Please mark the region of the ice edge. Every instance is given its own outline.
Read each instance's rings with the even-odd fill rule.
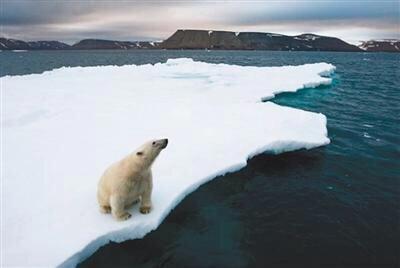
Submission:
[[[176,198],[169,208],[163,212],[159,222],[158,223],[144,226],[139,226],[131,230],[131,228],[127,227],[120,230],[108,233],[92,241],[83,249],[75,254],[56,267],[64,268],[69,267],[75,267],[94,253],[101,247],[111,242],[115,242],[119,243],[125,241],[133,239],[140,239],[152,231],[157,229],[168,215],[185,197],[196,190],[202,185],[216,178],[217,177],[227,175],[225,174],[236,172],[247,166],[247,161],[244,163],[239,163],[215,173],[201,180],[189,187],[186,191]],[[310,149],[326,145],[331,142],[327,136],[324,144],[310,143],[306,144],[293,141],[281,141],[271,144],[263,146],[248,155],[247,160],[266,152],[276,152],[270,150],[270,145],[289,146],[293,147],[289,150],[283,149],[273,154],[280,154],[285,152],[294,151],[302,149]],[[133,230],[141,235],[126,237],[126,233]],[[113,237],[113,239],[107,238],[109,237]]]

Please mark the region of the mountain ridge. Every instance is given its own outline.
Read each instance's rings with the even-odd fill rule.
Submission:
[[[283,35],[274,33],[254,32],[238,32],[222,31],[192,30],[180,29],[160,44],[160,47],[168,49],[214,49],[251,50],[271,50],[310,51],[349,51],[356,52],[362,50],[356,46],[347,43],[342,40],[335,37],[328,37],[308,33],[294,36]]]
[[[338,38],[334,37],[317,35],[312,33],[306,33],[292,36],[275,33],[261,32],[239,32],[189,29],[179,29],[169,37],[161,42],[139,41],[123,41],[99,39],[84,39],[79,41],[72,45],[57,41],[25,41],[0,37],[0,50],[71,50],[114,49],[126,50],[135,49],[195,49],[218,50],[261,50],[284,51],[326,51],[349,52],[400,52],[400,40],[395,39],[381,40],[374,40],[364,41],[358,46],[350,44]]]
[[[392,39],[385,39],[381,40],[375,40],[363,41],[360,45],[359,47],[363,50],[369,52],[400,52],[400,40]]]
[[[57,41],[28,41],[28,42],[20,40],[1,37],[0,38],[0,50],[50,50],[67,49],[71,46],[70,45]]]

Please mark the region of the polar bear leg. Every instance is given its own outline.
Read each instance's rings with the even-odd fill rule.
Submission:
[[[146,214],[150,213],[152,204],[151,201],[151,192],[145,192],[142,196],[142,201],[139,209],[142,214]]]
[[[150,172],[146,185],[145,183],[145,189],[141,197],[141,202],[140,209],[139,209],[142,214],[146,214],[150,213],[152,205],[151,199],[152,187],[152,176]]]
[[[125,212],[125,208],[124,199],[117,195],[112,195],[110,198],[111,212],[114,218],[117,220],[121,221],[129,219],[131,216],[131,214],[126,211]]]

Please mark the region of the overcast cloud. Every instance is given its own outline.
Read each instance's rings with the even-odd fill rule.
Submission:
[[[322,0],[306,1],[277,1],[271,0],[237,1],[139,1],[119,0],[115,1],[93,0],[1,0],[1,10],[0,23],[2,36],[26,40],[57,40],[72,43],[84,38],[98,38],[120,40],[159,40],[167,38],[177,29],[202,29],[246,31],[277,32],[290,35],[311,32],[318,34],[336,36],[350,42],[355,43],[359,40],[363,40],[375,38],[400,38],[400,5],[398,0],[392,1],[373,1],[369,0],[359,1],[326,1]]]

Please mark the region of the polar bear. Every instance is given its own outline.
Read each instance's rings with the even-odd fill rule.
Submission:
[[[140,213],[145,214],[150,213],[151,207],[152,177],[151,168],[152,164],[161,151],[168,145],[168,139],[162,139],[158,140],[152,140],[145,143],[135,151],[119,161],[111,165],[104,173],[100,179],[98,186],[97,197],[101,213],[111,213],[114,218],[120,221],[129,219],[132,215],[125,210],[140,200]]]

